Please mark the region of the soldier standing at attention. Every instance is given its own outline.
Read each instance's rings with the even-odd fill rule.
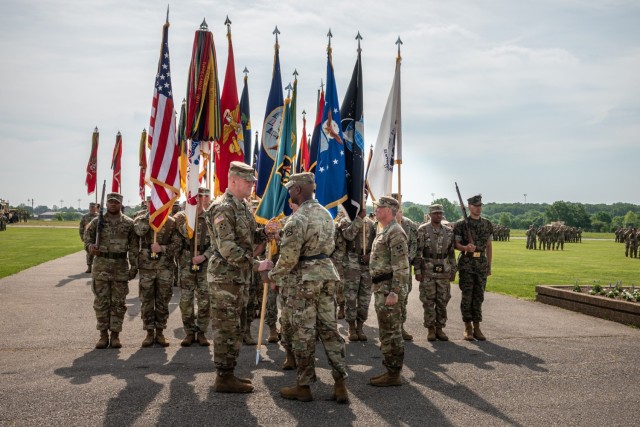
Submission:
[[[175,221],[172,217],[168,216],[164,225],[155,235],[149,224],[149,211],[134,218],[134,230],[140,239],[140,253],[138,261],[139,271],[139,293],[141,316],[143,323],[143,329],[147,331],[147,335],[142,343],[142,347],[149,347],[155,342],[164,347],[170,346],[163,334],[163,330],[167,328],[167,321],[169,314],[169,303],[173,294],[174,272],[174,255],[180,250],[182,242],[176,230]]]
[[[345,382],[347,375],[344,358],[345,350],[344,340],[337,331],[335,295],[336,282],[340,278],[329,256],[334,252],[335,227],[331,215],[313,196],[315,186],[313,173],[306,172],[292,175],[286,185],[292,202],[300,206],[287,222],[283,230],[279,260],[273,269],[268,274],[268,279],[277,282],[292,274],[298,284],[290,290],[287,302],[287,309],[293,331],[293,349],[297,366],[297,380],[294,386],[281,388],[280,395],[287,399],[303,401],[312,401],[310,385],[316,381],[315,366],[315,350],[317,336],[322,341],[335,381],[333,399],[340,403],[348,403],[348,395]]]
[[[476,339],[482,341],[487,340],[479,328],[482,321],[482,306],[487,278],[491,273],[493,226],[490,221],[480,216],[482,211],[482,195],[477,195],[468,199],[469,217],[468,224],[463,218],[454,224],[455,248],[462,252],[458,260],[459,284],[462,293],[461,300],[461,306],[462,319],[465,324],[464,339],[470,341]],[[471,234],[472,244],[468,239]]]
[[[182,315],[182,321],[186,336],[181,343],[182,346],[190,346],[196,339],[200,346],[209,346],[210,344],[205,335],[210,323],[210,301],[209,286],[207,282],[207,259],[210,259],[213,250],[210,244],[210,238],[207,232],[203,207],[210,199],[210,190],[201,187],[198,191],[198,197],[196,223],[193,238],[188,236],[186,211],[180,211],[175,216],[176,227],[182,242],[179,254],[180,278],[179,282],[181,291],[179,307]],[[194,238],[197,244],[197,256],[194,250]],[[197,301],[197,314],[194,305]]]
[[[217,370],[217,374],[213,388],[214,392],[231,393],[249,393],[254,388],[249,379],[237,378],[234,373],[242,342],[241,315],[248,302],[248,292],[252,278],[252,271],[266,270],[272,266],[271,260],[258,261],[254,256],[255,244],[264,236],[263,229],[259,230],[249,207],[245,201],[251,194],[255,179],[253,167],[234,160],[229,167],[229,184],[224,194],[217,198],[206,213],[207,223],[212,242],[212,255],[209,261],[207,274],[212,304],[211,310],[214,330],[214,364]]]
[[[98,216],[97,207],[98,205],[95,203],[89,203],[89,212],[82,217],[79,226],[79,232],[81,240],[84,242],[84,234],[88,225],[94,218]],[[90,252],[86,252],[86,257],[87,269],[84,273],[91,273],[92,270],[93,256]]]
[[[410,265],[413,265],[417,250],[417,231],[418,227],[415,222],[408,218],[404,218],[402,212],[402,208],[399,204],[395,219],[397,223],[401,226],[407,237],[408,257]],[[407,318],[407,313],[406,308],[409,294],[412,289],[412,282],[410,276],[407,285],[407,291],[403,299],[400,300],[402,311],[402,338],[409,341],[413,340],[413,336],[405,330],[404,325]],[[392,193],[393,198],[398,201],[399,197],[397,193]]]
[[[380,344],[384,359],[383,363],[388,371],[369,380],[371,385],[383,387],[390,386],[398,386],[402,384],[400,373],[403,367],[404,353],[404,343],[402,333],[402,299],[406,298],[407,286],[410,280],[410,268],[408,256],[407,237],[404,231],[395,220],[399,205],[397,200],[388,196],[381,196],[375,204],[377,221],[383,228],[376,236],[372,246],[370,261],[370,272],[373,284],[374,303],[379,325]]]
[[[366,209],[362,208],[354,220],[350,222],[345,218],[340,224],[340,231],[347,242],[346,249],[347,254],[345,258],[346,264],[344,275],[344,291],[346,303],[346,319],[349,325],[349,341],[367,341],[367,337],[363,330],[363,326],[367,319],[371,296],[371,277],[369,271],[369,261],[372,243],[375,237],[375,227],[373,222],[366,217]],[[365,247],[363,252],[363,233],[365,237]]]
[[[449,283],[455,279],[456,267],[453,231],[445,227],[441,223],[444,210],[442,205],[434,204],[429,207],[430,222],[422,225],[418,228],[417,249],[417,254],[414,262],[415,276],[420,283],[420,299],[423,304],[424,316],[424,325],[428,330],[427,340],[432,341],[438,339],[442,341],[449,341],[443,330],[447,320],[447,305],[451,296]]]
[[[95,347],[99,349],[105,349],[109,344],[113,348],[121,348],[119,334],[122,330],[123,319],[126,312],[125,300],[129,291],[128,282],[137,276],[138,262],[138,238],[134,231],[134,221],[121,213],[123,195],[116,193],[108,193],[107,198],[107,211],[105,215],[102,230],[98,230],[98,218],[94,218],[90,223],[85,234],[85,250],[94,256],[92,269],[94,300],[94,308],[97,320],[97,328],[100,332],[100,337]],[[100,236],[98,247],[95,243],[98,232]],[[107,335],[110,329],[112,336]]]

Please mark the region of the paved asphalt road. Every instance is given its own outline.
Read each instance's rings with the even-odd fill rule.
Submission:
[[[211,347],[180,348],[179,342],[183,337],[176,289],[172,302],[169,332],[171,347],[139,348],[145,334],[140,323],[136,280],[131,282],[121,350],[94,350],[97,339],[89,275],[78,273],[84,270],[84,254],[76,253],[0,280],[0,426],[83,426],[212,425],[219,426],[270,425],[455,426],[536,425],[637,426],[640,390],[640,332],[633,328],[540,304],[494,294],[486,295],[483,329],[489,340],[483,343],[463,341],[459,307],[459,290],[454,286],[450,303],[448,332],[452,342],[427,342],[416,285],[410,296],[410,312],[407,328],[417,339],[407,344],[403,387],[385,388],[368,386],[368,378],[382,371],[373,306],[365,329],[371,339],[365,343],[347,343],[351,405],[339,405],[331,401],[332,380],[322,348],[318,346],[318,381],[313,387],[313,403],[290,402],[279,397],[278,389],[295,381],[294,373],[280,370],[285,355],[281,347],[269,343],[263,351],[263,361],[255,368],[255,347],[243,347],[237,374],[251,377],[257,390],[247,395],[216,394],[211,391],[214,375]],[[346,336],[346,322],[340,321],[340,331]],[[257,332],[257,321],[253,323],[254,336]]]

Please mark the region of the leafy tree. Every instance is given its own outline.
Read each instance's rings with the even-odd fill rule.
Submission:
[[[446,198],[440,198],[434,200],[433,204],[441,204],[444,209],[444,216],[447,221],[454,222],[458,220],[462,215],[460,209],[458,205],[453,203]]]
[[[424,220],[424,210],[418,206],[417,205],[413,205],[405,209],[403,209],[403,215],[408,218],[420,224],[425,221]]]
[[[623,222],[624,227],[633,226],[635,227],[638,223],[638,217],[633,211],[629,211],[625,214]]]
[[[624,218],[623,216],[615,216],[612,218],[611,225],[611,229],[615,229],[614,230],[623,226]]]
[[[502,213],[501,213],[498,221],[499,225],[506,227],[511,227],[512,220],[512,216],[510,213],[504,212]]]

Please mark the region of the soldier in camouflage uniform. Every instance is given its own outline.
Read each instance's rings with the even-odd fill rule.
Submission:
[[[84,234],[88,225],[92,220],[98,216],[98,205],[95,203],[89,203],[89,212],[82,217],[79,226],[79,234],[81,239],[84,243]],[[86,252],[86,259],[87,269],[84,273],[91,273],[92,270],[93,256],[90,252]]]
[[[187,226],[187,217],[185,211],[180,211],[175,215],[176,227],[182,242],[179,254],[180,276],[180,287],[181,291],[179,307],[181,311],[183,324],[186,336],[181,343],[182,346],[190,346],[196,339],[200,346],[210,346],[205,334],[210,324],[210,301],[209,286],[207,280],[207,260],[210,259],[213,251],[207,231],[203,206],[211,196],[207,188],[200,188],[198,194],[196,227],[193,236],[189,238]],[[197,256],[194,250],[194,240],[197,240]],[[197,313],[194,305],[197,301]]]
[[[255,317],[258,289],[262,290],[262,282],[259,274],[252,271],[252,276],[250,284],[248,288],[248,299],[244,308],[241,312],[240,320],[243,345],[256,345],[257,341],[251,336],[251,324]],[[251,215],[255,215],[259,200],[255,199],[250,202]],[[257,249],[254,253],[256,257],[260,256],[256,252],[264,253],[264,249]]]
[[[122,330],[123,319],[126,312],[125,300],[129,290],[128,281],[133,279],[137,274],[138,264],[138,238],[134,231],[133,220],[121,213],[122,201],[122,195],[117,193],[108,193],[107,198],[107,209],[101,230],[98,229],[99,218],[95,218],[90,222],[84,235],[85,250],[94,256],[92,269],[94,300],[94,308],[97,320],[97,328],[100,332],[100,338],[96,345],[97,349],[105,349],[109,344],[113,348],[121,348],[119,334]],[[96,236],[99,232],[99,245],[96,246]],[[111,337],[107,334],[110,329]]]
[[[424,325],[428,330],[427,340],[432,341],[438,339],[442,341],[449,341],[443,330],[446,325],[447,315],[447,305],[451,297],[450,288],[450,282],[454,280],[456,271],[453,231],[442,225],[441,220],[444,210],[443,205],[435,204],[429,207],[430,222],[419,227],[418,232],[417,254],[414,263],[415,277],[420,283],[420,299],[423,304],[424,316]]]
[[[345,276],[346,249],[347,243],[340,229],[340,224],[347,216],[341,206],[339,206],[338,214],[334,220],[335,228],[335,247],[334,251],[331,255],[331,259],[339,275],[340,279],[337,283],[336,288],[336,299],[338,310],[337,319],[344,319],[346,314],[345,311],[345,288],[344,284]]]
[[[407,237],[408,255],[410,265],[413,265],[417,250],[417,232],[418,226],[415,222],[408,218],[403,218],[401,206],[399,206],[399,209],[396,215],[396,222],[401,226]],[[412,282],[410,277],[407,284],[407,291],[403,299],[400,300],[402,309],[402,336],[404,340],[413,340],[413,336],[405,330],[404,324],[405,324],[407,317],[407,308],[408,296],[412,289]],[[399,197],[397,193],[393,193],[392,196],[394,199],[399,200]]]
[[[253,391],[251,380],[234,377],[234,372],[241,346],[242,336],[240,325],[241,314],[248,301],[248,291],[252,278],[252,271],[265,270],[273,266],[270,260],[258,261],[254,256],[255,245],[264,237],[262,229],[258,228],[249,208],[244,199],[250,197],[255,180],[253,167],[234,160],[229,167],[229,184],[224,194],[218,197],[206,212],[207,224],[212,242],[212,254],[208,267],[208,279],[212,304],[211,311],[214,330],[214,363],[217,373],[213,388],[214,392],[233,393],[245,393]]]
[[[296,286],[288,290],[287,306],[293,331],[293,346],[297,367],[297,380],[294,386],[281,388],[280,395],[288,400],[312,401],[310,386],[316,380],[315,369],[315,350],[317,337],[321,340],[335,380],[333,399],[340,403],[348,403],[348,395],[345,383],[346,373],[344,340],[337,331],[335,296],[335,286],[339,277],[329,257],[334,250],[334,236],[335,228],[331,214],[312,197],[315,186],[313,174],[308,172],[291,175],[286,185],[291,200],[300,206],[291,217],[283,230],[280,258],[274,268],[268,274],[269,279],[276,282],[289,275],[295,277]]]
[[[167,217],[166,222],[157,233],[152,230],[149,223],[149,211],[134,218],[134,231],[140,239],[140,253],[138,261],[139,273],[139,293],[141,316],[143,323],[143,329],[147,331],[147,335],[142,343],[142,347],[149,347],[155,342],[164,347],[170,346],[163,333],[167,326],[167,321],[169,314],[169,303],[173,294],[174,272],[174,255],[181,249],[182,241],[176,230],[175,220],[171,216]]]
[[[366,209],[361,209],[357,217],[350,223],[346,217],[340,224],[340,231],[347,243],[346,248],[347,255],[345,259],[344,280],[344,291],[346,303],[346,319],[349,325],[349,341],[367,341],[367,337],[363,330],[363,326],[368,316],[368,312],[372,294],[371,289],[372,284],[369,269],[369,261],[371,248],[376,232],[374,224],[370,219],[366,218]],[[363,233],[365,237],[365,249],[363,252]]]
[[[374,303],[379,325],[380,346],[384,357],[383,363],[388,371],[370,379],[370,384],[377,386],[400,386],[402,382],[400,374],[403,366],[404,354],[404,343],[402,333],[402,307],[400,301],[406,297],[407,285],[410,280],[410,266],[408,257],[407,236],[395,219],[399,206],[398,201],[391,197],[381,196],[376,203],[376,217],[379,223],[383,228],[376,236],[372,246],[370,261],[370,272],[373,284]]]
[[[536,247],[536,235],[537,231],[536,227],[532,224],[531,224],[526,232],[526,236],[527,240],[526,245],[526,249],[534,250],[538,249]]]
[[[454,226],[455,248],[461,252],[458,263],[459,285],[462,292],[461,301],[461,307],[462,319],[465,324],[464,339],[471,341],[475,339],[483,341],[487,339],[479,328],[482,320],[482,306],[487,278],[491,274],[493,226],[490,221],[480,216],[482,211],[482,198],[480,194],[468,199],[469,219],[468,224],[464,219],[458,220]],[[473,243],[468,240],[470,233]]]
[[[627,239],[629,243],[629,257],[633,258],[637,258],[638,256],[638,242],[639,238],[638,233],[635,228],[631,228],[631,229],[627,237]]]
[[[179,285],[179,262],[180,252],[178,249],[173,256],[173,261],[174,269],[173,267],[174,275],[174,281],[173,286],[176,287]],[[170,215],[173,217],[180,211],[180,204],[177,199],[172,206],[172,210]]]

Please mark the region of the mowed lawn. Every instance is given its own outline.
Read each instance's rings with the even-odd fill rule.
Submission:
[[[6,231],[0,232],[0,278],[5,277],[50,260],[83,250],[83,246],[79,236],[77,226],[73,228],[53,228],[47,227],[33,228],[21,226],[17,227],[9,225]]]
[[[493,242],[493,255],[492,276],[488,277],[487,290],[523,298],[531,299],[535,298],[535,286],[539,284],[558,285],[573,285],[577,282],[583,285],[592,285],[595,280],[604,286],[621,280],[624,285],[640,285],[640,259],[633,259],[624,257],[624,244],[616,243],[612,240],[586,240],[581,243],[565,243],[564,251],[525,250],[525,239],[518,239],[507,242]]]

